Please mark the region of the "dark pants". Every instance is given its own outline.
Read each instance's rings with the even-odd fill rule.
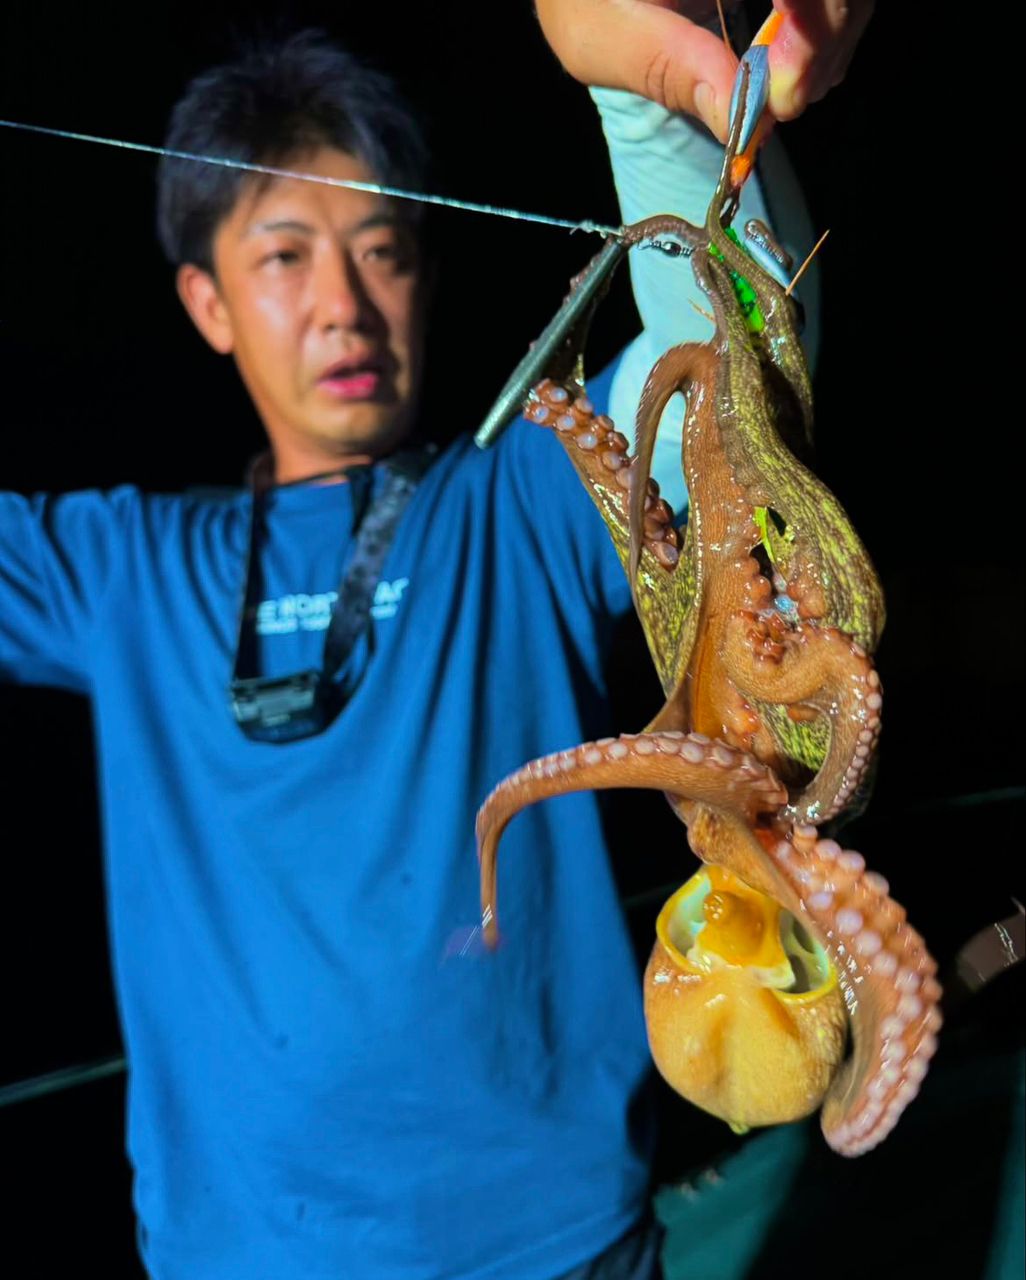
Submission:
[[[639,1225],[596,1257],[562,1276],[558,1280],[664,1280],[660,1257],[664,1231],[661,1225],[647,1216]]]

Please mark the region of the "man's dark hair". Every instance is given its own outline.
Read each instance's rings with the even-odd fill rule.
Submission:
[[[327,145],[362,159],[379,183],[417,191],[424,190],[427,153],[420,127],[391,79],[330,42],[321,32],[305,31],[278,43],[256,46],[234,62],[210,69],[193,80],[173,110],[165,145],[170,149],[280,168],[302,151]],[[242,187],[256,176],[245,171],[164,157],[158,171],[158,235],[165,253],[174,266],[189,262],[213,272],[213,239],[217,226],[233,209]],[[404,211],[412,221],[418,220],[422,206],[403,201]]]

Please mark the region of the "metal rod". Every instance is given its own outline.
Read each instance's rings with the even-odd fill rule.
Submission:
[[[490,447],[521,412],[527,393],[547,372],[553,357],[576,325],[584,316],[626,250],[621,238],[610,240],[589,266],[583,278],[571,291],[556,314],[510,376],[474,437],[475,444],[482,449]]]
[[[0,1087],[0,1107],[6,1106],[44,1096],[121,1073],[126,1069],[126,1061],[123,1056],[64,1068],[45,1074],[32,1077]]]

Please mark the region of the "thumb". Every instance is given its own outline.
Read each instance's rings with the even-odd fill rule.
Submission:
[[[726,141],[730,99],[738,60],[719,38],[658,1],[636,0],[537,0],[537,13],[546,38],[568,72],[584,84],[624,89],[654,100],[673,112],[684,112],[700,119],[720,141]]]

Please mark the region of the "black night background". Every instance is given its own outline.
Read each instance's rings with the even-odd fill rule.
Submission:
[[[1021,325],[1013,269],[1021,249],[1000,228],[1011,147],[986,76],[999,35],[982,27],[931,29],[929,7],[881,6],[844,86],[783,131],[818,228],[832,232],[822,253],[823,337],[817,384],[818,470],[844,503],[882,572],[890,618],[878,661],[887,695],[878,782],[870,809],[843,836],[886,876],[946,972],[963,943],[1022,899],[1022,496],[1009,442],[1020,421],[1016,360],[998,344]],[[259,426],[230,365],[209,354],[188,323],[153,235],[153,158],[3,129],[1,362],[4,384],[3,486],[25,492],[135,483],[151,491],[236,483],[260,442]],[[587,94],[557,67],[525,0],[497,4],[195,3],[53,7],[9,0],[3,14],[3,118],[159,144],[170,107],[190,76],[231,52],[235,35],[319,25],[398,75],[429,121],[436,192],[575,218],[618,221],[601,133]],[[811,1140],[787,1203],[748,1276],[774,1276],[812,1256],[833,1274],[999,1276],[987,1260],[1010,1231],[1006,1159],[1022,1080],[1019,971],[952,1011],[924,1094],[880,1151],[846,1162]],[[0,1085],[121,1054],[107,955],[89,708],[84,701],[46,690],[2,688],[4,762]],[[53,1276],[86,1266],[105,1277],[138,1276],[122,1129],[123,1077],[0,1108],[4,1185],[2,1232],[6,1275]],[[547,322],[597,240],[456,211],[433,216],[442,267],[431,327],[427,412],[437,438],[474,428],[521,353]],[[647,892],[686,878],[692,865],[681,830],[659,798],[642,794],[610,806],[621,875],[643,953],[661,897]],[[744,1141],[666,1093],[661,1179],[675,1185],[721,1163]],[[659,703],[644,647],[631,629],[617,655],[618,729],[638,729]],[[625,274],[600,312],[589,360],[596,372],[635,332]]]

